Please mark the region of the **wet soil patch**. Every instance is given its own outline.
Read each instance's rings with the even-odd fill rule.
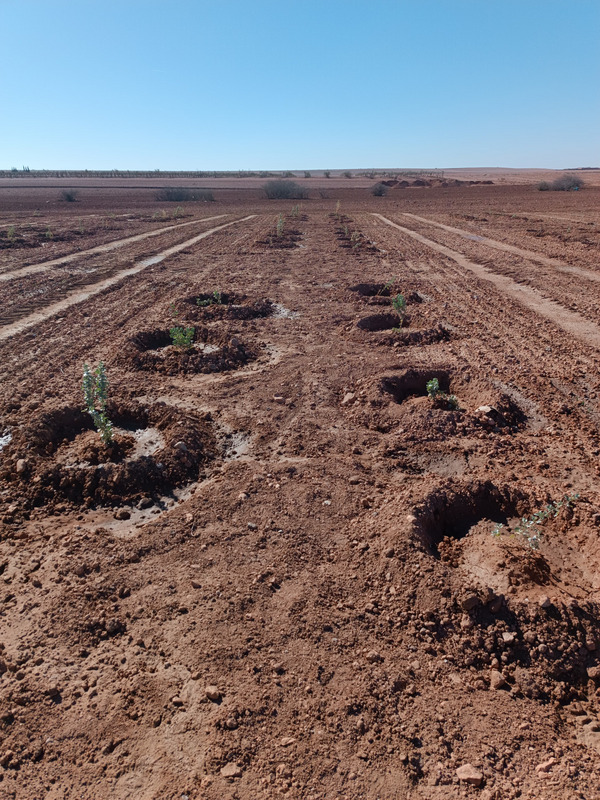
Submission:
[[[394,332],[388,336],[380,338],[378,343],[382,345],[393,345],[397,344],[406,346],[435,344],[444,341],[448,341],[451,337],[451,331],[440,323],[439,325],[425,329],[409,330],[403,328]]]
[[[370,315],[361,319],[357,323],[357,327],[361,330],[372,332],[377,332],[397,328],[401,328],[411,323],[407,316],[401,317],[394,313],[378,314]]]
[[[499,487],[489,481],[482,481],[465,486],[441,488],[430,494],[422,504],[415,509],[415,518],[414,527],[422,541],[434,555],[439,556],[441,550],[440,545],[445,539],[460,540],[467,536],[474,526],[484,521],[489,522],[490,537],[494,524],[506,524],[510,518],[524,511],[528,503],[528,498],[526,494],[505,486]]]
[[[239,320],[246,320],[270,317],[274,312],[273,302],[268,299],[263,298],[251,301],[245,295],[228,292],[203,292],[180,299],[175,305],[178,312],[188,320],[203,320],[207,321],[220,319]]]
[[[128,341],[123,359],[136,369],[157,372],[170,375],[219,372],[237,369],[257,357],[258,353],[256,348],[244,343],[235,336],[231,336],[226,332],[219,332],[203,326],[195,329],[192,346],[188,348],[175,347],[172,343],[169,329],[158,329],[140,332]]]
[[[360,283],[348,288],[350,291],[358,293],[360,297],[370,298],[375,297],[390,298],[392,294],[392,290],[393,286],[389,283]]]
[[[197,479],[200,467],[216,456],[217,448],[209,416],[187,413],[160,402],[149,407],[126,403],[113,403],[108,406],[108,415],[115,427],[121,429],[112,446],[104,446],[94,429],[91,417],[76,407],[66,407],[43,414],[30,425],[19,431],[6,451],[1,477],[17,483],[16,490],[23,498],[25,507],[42,506],[58,498],[88,507],[137,502],[142,497],[155,497]],[[139,439],[143,431],[149,431],[153,440],[141,449],[151,455],[140,455]],[[15,461],[21,465],[21,472],[14,470]]]

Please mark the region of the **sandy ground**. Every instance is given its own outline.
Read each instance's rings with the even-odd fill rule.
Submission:
[[[303,203],[266,201],[257,187],[215,191],[215,203],[159,204],[149,189],[81,188],[77,203],[60,202],[56,188],[0,188],[0,617],[0,798],[21,799],[248,800],[285,797],[301,800],[599,798],[600,738],[600,454],[599,189],[539,193],[531,184],[392,189],[383,199],[358,186],[313,192]],[[104,360],[110,382],[109,414],[118,428],[114,447],[105,449],[82,407],[82,368]],[[169,329],[193,328],[191,347],[173,347]],[[399,316],[392,302],[400,293],[407,305]],[[426,385],[434,379],[441,391],[431,399]]]

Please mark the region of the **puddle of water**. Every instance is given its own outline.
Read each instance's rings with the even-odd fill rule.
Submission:
[[[299,316],[299,313],[288,309],[278,302],[273,304],[274,311],[272,316],[276,318],[295,318]]]
[[[12,435],[9,431],[7,433],[1,436],[0,437],[0,450],[2,450],[5,446],[9,444],[12,439]]]

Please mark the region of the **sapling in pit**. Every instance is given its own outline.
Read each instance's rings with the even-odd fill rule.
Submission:
[[[92,418],[93,422],[101,437],[103,443],[108,446],[113,442],[113,426],[106,412],[109,383],[104,365],[101,360],[94,371],[85,362],[83,370],[83,389],[85,408]]]

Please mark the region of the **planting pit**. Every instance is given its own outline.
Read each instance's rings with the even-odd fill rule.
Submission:
[[[196,327],[192,347],[184,348],[173,346],[169,329],[158,329],[140,332],[129,340],[125,349],[123,360],[138,370],[153,371],[169,375],[221,372],[236,369],[255,359],[259,352],[253,347],[245,344],[237,337],[206,327]]]
[[[114,426],[114,443],[105,446],[94,428],[90,415],[76,407],[66,407],[45,413],[31,424],[18,432],[10,446],[6,448],[2,477],[11,480],[14,476],[11,465],[16,461],[22,465],[21,472],[16,476],[18,492],[27,508],[45,505],[59,498],[86,507],[136,503],[143,497],[156,497],[197,479],[200,466],[216,457],[217,447],[209,416],[187,413],[160,402],[148,407],[127,403],[112,403],[106,411]]]
[[[205,321],[225,319],[234,320],[246,320],[270,317],[274,312],[274,305],[269,299],[263,298],[251,302],[245,295],[228,292],[219,292],[216,300],[215,293],[202,292],[182,298],[174,304],[176,309],[186,320],[201,320]]]
[[[453,540],[461,540],[482,528],[489,537],[496,523],[506,525],[509,519],[523,513],[528,505],[527,495],[505,486],[499,487],[489,481],[484,481],[461,486],[451,486],[439,489],[431,493],[414,511],[415,520],[414,529],[423,543],[436,557],[443,556],[445,542]]]
[[[433,379],[437,379],[439,383],[439,389],[446,394],[450,393],[450,376],[448,370],[438,369],[414,369],[410,368],[403,371],[398,375],[383,377],[380,382],[380,388],[382,392],[391,395],[395,403],[402,404],[408,397],[427,397],[426,383]]]
[[[361,330],[372,332],[376,332],[398,328],[409,324],[409,320],[406,316],[402,317],[394,313],[377,314],[370,315],[361,319],[357,322],[357,327]]]

